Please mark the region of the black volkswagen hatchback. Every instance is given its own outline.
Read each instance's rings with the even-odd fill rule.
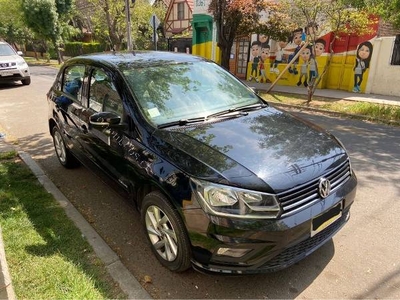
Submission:
[[[355,198],[357,181],[345,149],[335,137],[314,125],[272,107],[239,80],[213,62],[190,55],[164,52],[129,52],[87,55],[70,59],[63,66],[48,94],[49,112],[49,128],[60,163],[66,167],[74,167],[79,162],[98,173],[135,204],[140,212],[142,225],[154,254],[163,265],[173,271],[184,271],[191,266],[206,271],[225,273],[252,273],[274,271],[290,266],[318,248],[331,238],[349,220],[349,209]]]

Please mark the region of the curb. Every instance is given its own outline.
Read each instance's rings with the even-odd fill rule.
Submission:
[[[1,226],[0,228],[0,299],[4,299],[15,300],[16,296],[13,288],[12,283],[11,277],[9,273],[8,265],[6,259]],[[5,142],[5,138],[6,134],[1,132],[2,128],[0,126],[0,152],[7,152],[14,151],[14,147]]]
[[[22,151],[17,151],[20,157],[31,170],[45,189],[54,196],[54,197],[65,211],[68,217],[72,220],[82,233],[93,248],[96,254],[105,265],[108,272],[111,276],[119,285],[122,291],[126,294],[128,299],[153,299],[150,295],[140,284],[136,279],[122,263],[116,254],[93,228],[70,202],[47,176],[37,163],[32,159],[30,155]]]
[[[16,298],[12,284],[11,278],[8,270],[8,266],[6,260],[1,227],[0,228],[0,265],[1,269],[0,278],[0,299],[3,299],[16,300]]]

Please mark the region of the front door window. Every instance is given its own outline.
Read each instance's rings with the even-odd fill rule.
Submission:
[[[121,116],[123,111],[122,102],[117,91],[113,82],[109,75],[103,70],[99,69],[94,69],[90,80],[89,95],[89,108],[95,112],[102,112],[100,111],[109,112],[114,112]]]

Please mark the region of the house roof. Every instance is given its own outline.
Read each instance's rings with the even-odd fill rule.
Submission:
[[[172,0],[155,0],[153,3],[153,5],[155,5],[159,3],[163,4],[165,7],[166,8],[168,8]]]
[[[191,11],[193,12],[194,5],[194,1],[192,0],[186,0],[186,1],[188,4]]]

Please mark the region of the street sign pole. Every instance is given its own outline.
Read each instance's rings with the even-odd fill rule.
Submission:
[[[157,41],[158,43],[157,34],[157,28],[159,27],[160,23],[160,21],[155,14],[153,14],[150,19],[150,26],[152,26],[153,30],[153,35],[154,49],[157,50]]]
[[[157,51],[157,47],[156,32],[156,17],[154,14],[152,18],[153,24],[153,39],[155,47],[156,52]]]

